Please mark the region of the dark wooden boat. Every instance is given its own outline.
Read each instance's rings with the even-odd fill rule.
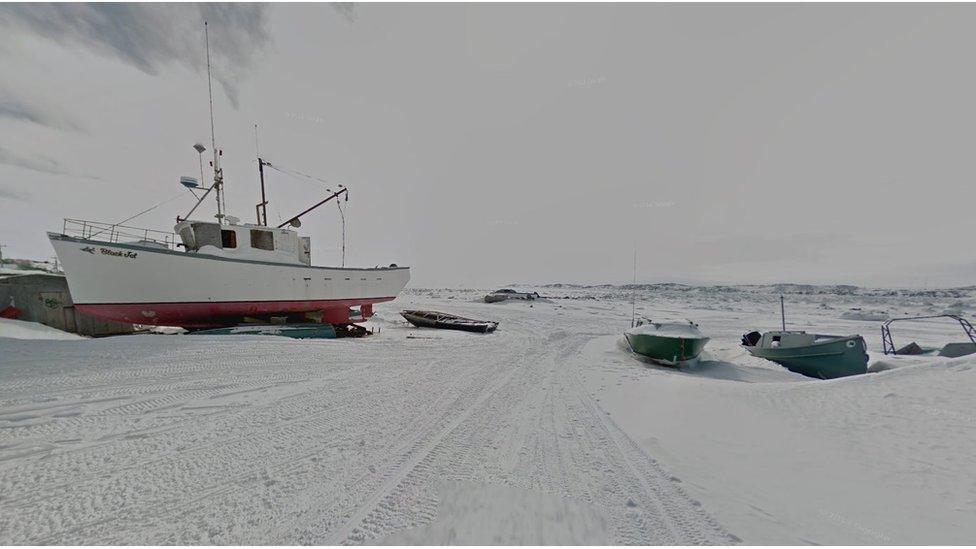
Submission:
[[[485,333],[493,332],[497,328],[498,322],[471,319],[436,311],[410,310],[406,310],[399,313],[409,322],[418,327],[459,330],[472,332]]]

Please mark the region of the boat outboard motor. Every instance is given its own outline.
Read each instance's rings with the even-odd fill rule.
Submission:
[[[761,337],[761,333],[757,331],[753,331],[746,334],[742,336],[742,345],[747,346],[754,346],[760,341]]]

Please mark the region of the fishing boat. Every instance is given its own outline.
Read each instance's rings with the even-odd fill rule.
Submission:
[[[840,336],[805,333],[805,331],[771,331],[766,333],[752,332],[743,336],[743,348],[753,356],[776,362],[791,371],[813,378],[830,379],[867,373],[868,358],[864,339],[859,335]]]
[[[753,356],[772,361],[785,367],[789,370],[812,378],[831,379],[867,373],[868,358],[865,341],[860,335],[839,336],[808,333],[804,331],[790,331],[786,330],[785,307],[781,295],[782,330],[762,333],[756,331],[745,334],[742,339],[742,347]]]
[[[357,318],[370,318],[374,304],[393,300],[409,281],[410,269],[392,264],[388,267],[358,268],[342,266],[315,266],[311,264],[311,240],[297,233],[302,217],[334,199],[342,215],[341,200],[349,201],[348,188],[340,184],[322,200],[277,226],[268,226],[265,167],[287,172],[258,156],[261,202],[256,205],[256,223],[245,223],[225,212],[223,169],[219,166],[223,151],[218,149],[213,132],[212,95],[211,110],[213,184],[202,188],[204,144],[193,145],[200,158],[201,180],[185,176],[179,181],[198,201],[184,217],[177,217],[173,233],[132,227],[121,223],[104,223],[66,218],[61,231],[47,233],[64,271],[74,306],[80,313],[131,324],[210,328],[283,318],[290,322],[351,323],[351,308],[358,307]],[[210,194],[216,199],[216,221],[191,217]]]
[[[409,280],[409,268],[394,265],[380,268],[327,267],[310,265],[310,241],[292,230],[260,224],[240,224],[226,218],[224,222],[181,220],[175,227],[181,241],[177,243],[171,236],[144,230],[133,238],[137,230],[117,225],[68,219],[60,233],[47,233],[65,273],[74,305],[82,313],[125,323],[199,328],[238,325],[249,320],[284,316],[291,320],[349,324],[353,307],[359,307],[362,319],[371,317],[373,304],[394,300]]]
[[[697,324],[690,322],[655,322],[639,320],[635,326],[625,331],[624,335],[632,352],[647,358],[656,363],[669,366],[680,366],[697,360],[710,338],[702,334]]]
[[[408,322],[418,327],[459,330],[472,332],[485,333],[493,332],[498,326],[498,322],[471,319],[436,311],[410,310],[405,310],[400,313]]]

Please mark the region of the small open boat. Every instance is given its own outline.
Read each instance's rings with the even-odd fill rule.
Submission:
[[[703,335],[696,324],[689,322],[685,323],[675,322],[644,322],[638,321],[637,325],[625,331],[624,335],[632,351],[657,363],[669,366],[677,366],[697,359],[710,338]]]
[[[702,334],[697,325],[693,321],[681,322],[654,322],[642,317],[638,318],[636,311],[637,296],[635,292],[632,296],[632,312],[631,327],[623,333],[632,352],[659,364],[678,367],[684,364],[691,364],[696,361],[710,338]],[[634,255],[634,288],[637,288],[637,253],[635,248]]]
[[[803,331],[772,331],[764,333],[751,332],[743,336],[742,347],[752,355],[775,362],[794,372],[813,378],[830,379],[867,373],[868,358],[864,339],[859,335],[841,336],[810,334]]]
[[[494,331],[498,327],[498,322],[471,319],[436,311],[410,310],[405,310],[400,313],[408,322],[418,327],[422,327],[444,329],[450,329],[482,333],[489,333]]]

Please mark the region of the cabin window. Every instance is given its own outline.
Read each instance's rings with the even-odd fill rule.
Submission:
[[[252,230],[250,231],[251,247],[257,249],[272,251],[274,250],[274,240],[272,231],[260,230]]]
[[[221,232],[222,248],[237,248],[236,231],[224,229]]]

